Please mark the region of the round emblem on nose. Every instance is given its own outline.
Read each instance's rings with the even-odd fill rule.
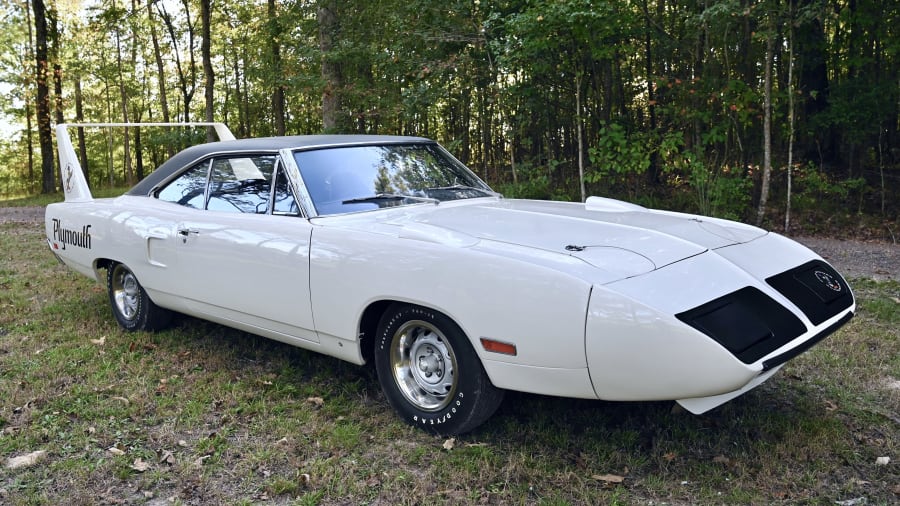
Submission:
[[[814,272],[816,278],[824,285],[835,292],[839,292],[843,289],[840,283],[834,276],[826,272],[818,270]]]

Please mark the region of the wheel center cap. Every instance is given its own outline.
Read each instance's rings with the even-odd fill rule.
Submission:
[[[430,375],[440,370],[440,362],[436,355],[432,353],[420,356],[418,360],[418,367],[421,372],[427,375]]]

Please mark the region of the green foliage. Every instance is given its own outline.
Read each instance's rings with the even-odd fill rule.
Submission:
[[[517,183],[512,182],[502,183],[496,186],[496,190],[508,198],[569,201],[573,200],[564,187],[560,185],[554,185],[550,176],[554,171],[558,162],[550,161],[547,167],[540,167],[525,165],[518,168]]]
[[[785,164],[791,134],[786,99],[795,98],[794,156],[802,165],[811,159],[839,184],[843,174],[867,180],[850,190],[856,209],[870,213],[884,199],[888,220],[898,213],[897,185],[900,85],[895,78],[900,68],[900,3],[869,2],[806,0],[799,2],[678,2],[583,0],[382,1],[342,0],[275,2],[273,16],[266,2],[212,5],[214,118],[227,122],[239,137],[273,135],[276,131],[275,89],[285,93],[284,123],[288,134],[321,133],[323,96],[338,96],[340,132],[422,135],[440,140],[494,186],[510,185],[512,165],[526,167],[510,194],[578,197],[577,162],[580,153],[589,161],[585,180],[591,190],[639,200],[674,194],[666,175],[665,138],[679,136],[695,162],[684,162],[680,182],[692,180],[698,208],[717,209],[730,216],[745,216],[759,189],[747,186],[748,175],[723,172],[715,167],[754,167],[762,163],[763,73],[767,39],[774,41],[773,142],[774,167]],[[81,85],[84,121],[120,121],[124,99],[130,120],[160,121],[165,97],[171,120],[201,119],[204,109],[198,10],[193,2],[130,4],[105,0],[89,5],[63,4],[59,8],[59,63],[62,69],[62,115],[67,122],[75,119],[75,81]],[[27,113],[34,122],[34,63],[27,31],[26,2],[2,2],[0,58],[0,111],[23,131]],[[29,164],[27,153],[38,149],[18,132],[0,146],[0,191],[7,195],[29,193],[39,181],[39,155]],[[123,138],[88,140],[91,185],[116,186],[125,180]],[[142,155],[149,172],[175,150],[198,139],[147,131]],[[335,41],[329,49],[321,45],[320,6],[336,14]],[[322,74],[325,61],[336,68],[335,77]],[[788,82],[788,62],[795,62],[792,82]],[[708,169],[687,170],[697,162]],[[738,199],[744,189],[751,198]]]
[[[596,144],[589,148],[590,161],[595,167],[585,175],[585,181],[589,183],[598,183],[607,179],[633,179],[643,175],[649,167],[651,156],[655,148],[652,133],[639,132],[632,134],[628,134],[623,126],[617,123],[607,124],[601,120]]]
[[[666,163],[665,170],[671,185],[677,189],[684,187],[690,188],[696,210],[700,214],[739,220],[747,210],[751,199],[752,180],[741,172],[726,165],[721,165],[714,160],[710,160],[707,154],[681,148],[680,139],[676,136],[670,136],[663,141],[662,158]]]

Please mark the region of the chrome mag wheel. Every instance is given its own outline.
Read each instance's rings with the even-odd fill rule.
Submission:
[[[447,339],[439,329],[425,321],[411,320],[400,326],[393,335],[390,346],[390,364],[394,380],[405,398],[420,410],[429,412],[438,411],[446,407],[450,403],[457,388],[457,361],[452,347]]]
[[[139,283],[133,273],[121,264],[117,264],[111,276],[111,289],[116,309],[123,318],[130,321],[136,318],[140,309],[141,291]]]

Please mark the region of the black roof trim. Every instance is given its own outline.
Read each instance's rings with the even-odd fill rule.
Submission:
[[[372,135],[303,135],[297,136],[273,137],[244,139],[206,143],[189,147],[178,153],[164,163],[128,191],[127,195],[138,196],[148,196],[161,183],[187,166],[209,157],[222,154],[245,153],[272,153],[284,149],[311,149],[363,145],[433,143],[430,139],[418,137]]]

